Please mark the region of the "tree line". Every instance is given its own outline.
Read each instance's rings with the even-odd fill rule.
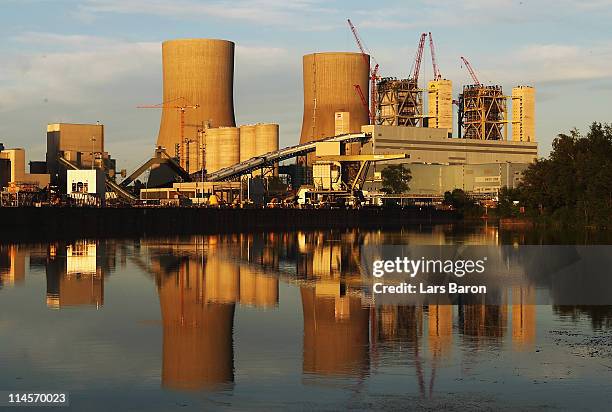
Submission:
[[[499,195],[498,213],[502,216],[516,216],[523,215],[547,219],[559,223],[612,227],[612,124],[593,123],[585,136],[575,129],[568,134],[560,134],[554,139],[550,156],[536,161],[526,169],[521,182],[516,189],[502,188]]]

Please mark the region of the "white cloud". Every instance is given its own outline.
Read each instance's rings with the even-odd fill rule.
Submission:
[[[145,14],[188,19],[211,18],[219,18],[245,21],[261,25],[290,26],[302,29],[310,27],[304,20],[308,15],[327,14],[335,11],[334,9],[324,6],[325,2],[318,0],[228,0],[208,1],[204,2],[191,0],[133,0],[129,1],[119,0],[87,0],[78,6],[76,13],[81,17],[86,16],[90,17],[102,13],[139,14]],[[326,26],[316,25],[313,29],[318,30]]]

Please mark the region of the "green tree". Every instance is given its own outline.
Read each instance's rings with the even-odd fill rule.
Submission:
[[[451,192],[449,191],[445,192],[443,203],[450,206],[457,211],[464,217],[480,217],[483,213],[483,208],[471,197],[461,189],[455,189]]]
[[[381,172],[382,182],[382,191],[389,194],[398,194],[403,193],[409,190],[409,186],[408,184],[412,178],[410,169],[406,168],[402,163],[397,165],[389,165]]]
[[[560,134],[553,142],[552,151],[548,159],[538,160],[525,171],[522,182],[519,187],[521,200],[530,214],[548,216],[562,223],[579,223],[589,225],[612,226],[612,124],[593,123],[585,137],[574,129],[568,134]]]

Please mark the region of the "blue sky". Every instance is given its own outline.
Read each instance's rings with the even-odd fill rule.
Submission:
[[[100,121],[106,125],[106,146],[121,168],[132,169],[151,155],[156,140],[160,112],[135,108],[140,104],[152,104],[161,102],[161,41],[185,37],[222,38],[236,42],[235,110],[238,123],[279,122],[281,129],[281,145],[295,144],[299,137],[302,115],[301,55],[317,51],[357,51],[346,21],[350,17],[379,63],[384,76],[406,76],[412,64],[420,32],[432,31],[443,76],[454,81],[455,95],[462,84],[470,83],[468,72],[460,65],[459,56],[467,56],[483,82],[501,84],[509,95],[512,86],[523,84],[537,86],[537,131],[541,155],[548,154],[553,137],[574,127],[584,130],[591,121],[612,122],[612,0],[563,0],[373,1],[263,0],[253,1],[141,0],[0,0],[0,141],[9,147],[26,147],[29,160],[44,158],[46,123]],[[421,77],[423,82],[431,77],[431,60],[426,50]]]

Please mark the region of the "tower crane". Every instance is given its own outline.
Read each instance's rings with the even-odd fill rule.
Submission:
[[[180,104],[179,100],[185,101],[184,97],[178,97],[178,98],[166,101],[159,104],[153,105],[145,105],[137,106],[137,108],[160,109],[169,108],[179,110],[180,118],[179,135],[180,147],[183,148],[186,146],[186,140],[184,135],[185,119],[185,111],[191,109],[196,109],[200,106],[197,104],[193,105],[189,104]],[[187,157],[189,157],[184,155],[180,156],[181,166],[187,170],[189,161]]]
[[[414,65],[414,69],[412,74],[412,78],[413,78],[416,84],[418,84],[418,81],[424,48],[426,37],[427,39],[427,33],[422,33],[420,37],[419,44],[417,49],[417,53],[415,57]]]
[[[482,85],[478,79],[471,65],[467,59],[465,57],[461,56],[461,59],[465,65],[469,72],[473,80],[477,86],[482,86]]]
[[[379,78],[379,65],[375,58],[369,52],[367,53],[355,27],[352,23],[350,19],[346,19],[356,41],[358,47],[367,65],[370,65],[368,54],[375,63],[374,69],[370,69],[370,108],[369,110],[370,124],[375,124],[376,119],[377,81]],[[362,103],[365,98],[360,88],[355,87],[358,93],[363,98]]]
[[[442,77],[439,68],[437,64],[435,50],[433,38],[431,32],[428,33],[429,39],[430,52],[431,56],[433,69],[433,79],[436,80],[440,80]]]

